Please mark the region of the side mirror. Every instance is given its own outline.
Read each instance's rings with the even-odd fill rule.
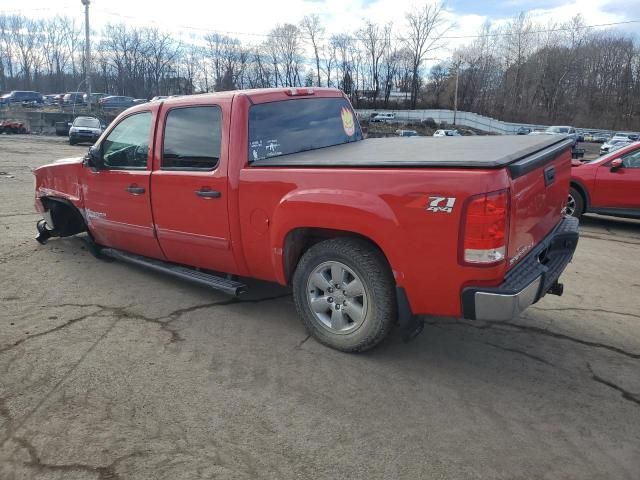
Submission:
[[[615,159],[610,162],[610,169],[612,172],[617,170],[621,168],[623,166],[623,162],[622,159],[618,158]]]
[[[94,145],[94,146],[90,147],[89,151],[85,157],[85,161],[88,166],[94,168],[98,170],[104,168],[104,163],[100,147]]]

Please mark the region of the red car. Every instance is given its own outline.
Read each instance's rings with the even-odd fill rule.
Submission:
[[[509,320],[547,293],[562,294],[558,278],[571,259],[578,240],[578,221],[562,214],[569,186],[572,140],[559,136],[416,138],[363,139],[359,123],[346,96],[337,89],[280,88],[188,96],[148,103],[125,110],[106,130],[85,158],[64,159],[36,169],[36,207],[45,217],[38,223],[39,241],[86,232],[92,249],[98,254],[147,267],[235,295],[247,288],[239,278],[252,277],[292,286],[297,310],[310,333],[322,343],[344,351],[360,351],[373,347],[385,337],[396,320],[409,336],[421,331],[421,314],[489,320]]]
[[[619,217],[640,218],[640,141],[592,161],[583,163],[576,161],[572,163],[570,190],[566,210],[568,214],[579,217],[584,213],[595,213]]]

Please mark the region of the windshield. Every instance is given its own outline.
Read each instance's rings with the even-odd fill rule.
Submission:
[[[547,134],[548,133],[556,133],[565,134],[569,132],[569,128],[567,127],[550,127],[546,129]]]
[[[79,117],[81,118],[76,118],[73,123],[73,126],[78,127],[98,128],[100,127],[100,123],[98,119],[94,118],[86,117]]]
[[[343,98],[317,98],[282,101],[255,105],[250,108],[249,115],[249,162],[253,161],[362,140],[360,126],[348,101]]]

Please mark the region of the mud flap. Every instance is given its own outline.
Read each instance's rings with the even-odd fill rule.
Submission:
[[[396,295],[398,307],[398,322],[401,332],[402,340],[406,343],[418,336],[424,330],[424,322],[421,317],[413,314],[404,288],[400,287],[396,287]]]

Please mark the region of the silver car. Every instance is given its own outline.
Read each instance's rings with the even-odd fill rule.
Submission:
[[[601,146],[600,151],[600,155],[602,155],[613,152],[630,144],[632,142],[629,138],[621,139],[617,139],[612,139],[606,142]]]

